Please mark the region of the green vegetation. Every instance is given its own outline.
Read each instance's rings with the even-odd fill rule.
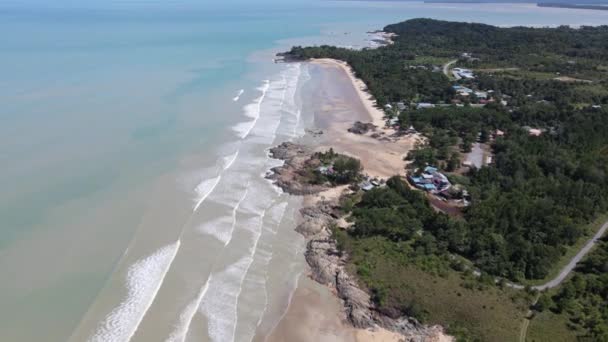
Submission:
[[[333,185],[349,184],[360,180],[362,167],[360,162],[358,159],[336,153],[331,148],[326,152],[318,152],[311,158],[319,162],[309,163],[309,168],[308,172],[310,175],[309,182],[313,184],[319,184],[330,183]]]
[[[395,44],[377,49],[357,51],[326,46],[306,48],[294,47],[289,54],[294,58],[334,58],[347,61],[364,81],[380,105],[398,102],[431,102],[442,106],[415,110],[411,108],[400,113],[399,118],[402,127],[413,126],[429,139],[408,156],[413,168],[435,165],[451,172],[459,167],[461,155],[468,152],[475,141],[491,145],[493,163],[460,176],[449,175],[466,186],[473,204],[464,211],[463,220],[436,213],[421,194],[412,190],[399,178],[388,180],[387,187],[367,192],[358,203],[351,201],[345,211],[352,211],[353,230],[335,233],[340,246],[349,252],[353,269],[372,294],[380,309],[389,315],[408,314],[430,322],[441,322],[463,336],[487,340],[509,340],[518,334],[522,307],[491,316],[496,322],[517,321],[503,331],[487,331],[484,318],[470,314],[471,297],[452,301],[431,290],[438,283],[461,279],[461,283],[453,286],[477,288],[471,282],[487,285],[480,290],[485,295],[508,299],[510,291],[492,286],[494,275],[521,282],[548,278],[589,232],[589,225],[608,210],[608,105],[608,26],[572,28],[499,28],[487,25],[446,22],[427,19],[416,19],[385,27],[385,31],[398,34]],[[597,340],[608,340],[608,276],[600,271],[608,256],[596,251],[570,281],[552,297],[542,296],[537,307],[540,319],[532,322],[533,337],[543,320],[554,322],[550,315],[559,316],[578,335]],[[455,85],[435,67],[414,68],[418,60],[433,63],[458,59],[454,66],[486,70],[473,79],[460,80]],[[478,280],[466,280],[470,262],[484,273]],[[461,315],[453,315],[432,301],[439,297]],[[470,88],[468,95],[457,92],[462,87]],[[408,283],[423,282],[413,291]]]
[[[543,284],[557,276],[560,272],[571,260],[589,240],[598,228],[608,221],[608,212],[599,216],[584,228],[584,235],[574,244],[567,247],[567,251],[563,254],[559,261],[553,264],[545,277],[541,279],[528,280],[524,283],[531,286]]]
[[[568,327],[568,323],[567,318],[563,315],[556,314],[546,309],[545,311],[536,313],[532,319],[529,326],[526,341],[531,342],[570,342],[578,340],[576,331]]]
[[[591,254],[582,262],[578,266],[573,276],[557,290],[542,295],[534,309],[538,312],[531,324],[530,340],[545,341],[550,341],[542,335],[556,329],[568,331],[568,335],[576,336],[578,340],[599,341],[608,341],[608,242],[601,242]]]
[[[575,103],[608,103],[608,99],[602,91],[588,92],[589,84],[569,83],[550,80],[520,79],[483,75],[466,85],[480,89],[493,89],[493,99],[507,98],[508,107],[495,101],[482,108],[448,106],[421,110],[409,110],[400,115],[401,126],[412,125],[429,138],[429,143],[409,155],[413,166],[437,165],[449,170],[458,167],[459,153],[467,153],[475,140],[488,141],[496,128],[507,133],[492,142],[495,163],[479,170],[473,169],[468,175],[472,205],[465,213],[466,224],[459,226],[461,239],[458,243],[445,241],[448,234],[439,229],[433,238],[447,245],[449,251],[467,257],[484,271],[517,281],[544,278],[562,255],[586,233],[585,226],[600,213],[608,211],[608,137],[602,127],[608,127],[608,117],[604,108],[574,108]],[[375,50],[358,51],[329,47],[295,48],[290,53],[297,57],[332,57],[348,61],[380,102],[421,99],[452,100],[455,95],[446,77],[433,71],[403,68],[403,62],[424,54],[439,58],[456,58],[464,51],[479,57],[480,61],[470,62],[494,68],[506,65],[536,72],[558,72],[578,77],[592,71],[595,80],[607,73],[597,71],[608,54],[608,27],[575,29],[498,28],[486,25],[444,22],[424,19],[417,19],[385,27],[386,31],[399,34],[395,44]],[[545,133],[540,136],[529,136],[525,126],[538,128]]]

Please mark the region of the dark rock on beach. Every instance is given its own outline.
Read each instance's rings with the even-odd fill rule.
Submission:
[[[271,157],[285,161],[284,165],[273,168],[267,178],[272,180],[284,191],[293,195],[308,195],[318,193],[327,189],[327,187],[322,185],[311,184],[306,181],[306,166],[311,160],[312,150],[304,146],[288,142],[286,142],[269,150]]]
[[[351,128],[348,129],[349,132],[356,134],[365,134],[376,129],[375,125],[371,123],[365,123],[358,121],[356,121]]]
[[[296,230],[306,238],[307,242],[305,257],[310,269],[312,279],[333,289],[344,304],[344,313],[347,319],[354,327],[364,329],[380,326],[386,329],[402,334],[405,340],[413,342],[434,341],[433,337],[442,332],[442,328],[438,326],[429,327],[421,324],[415,320],[397,315],[388,315],[377,310],[369,294],[358,285],[357,280],[346,271],[348,255],[339,249],[330,228],[341,215],[339,208],[340,198],[321,198],[315,201],[300,210],[301,218]],[[305,184],[302,173],[307,167],[313,154],[310,148],[300,145],[286,142],[270,150],[271,156],[286,161],[283,166],[275,168],[268,178],[272,179],[285,191],[291,194],[302,195],[316,194],[329,188],[322,186]]]

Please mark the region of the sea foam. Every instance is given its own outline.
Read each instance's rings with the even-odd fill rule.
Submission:
[[[234,341],[237,318],[237,308],[238,298],[242,290],[243,281],[253,261],[253,256],[256,250],[261,235],[265,212],[264,210],[260,216],[249,220],[255,221],[246,223],[245,227],[256,227],[254,228],[245,228],[252,232],[253,243],[249,249],[247,254],[221,272],[214,276],[209,286],[209,289],[204,297],[199,310],[208,318],[208,333],[212,341],[224,342],[225,341]]]
[[[214,220],[203,223],[197,230],[201,233],[210,235],[214,237],[225,245],[226,245],[231,241],[234,231],[236,224],[236,215],[242,203],[245,199],[248,193],[247,185],[243,195],[239,199],[232,209],[231,216],[227,217],[224,216]]]
[[[194,316],[199,306],[209,287],[212,275],[210,275],[205,284],[200,290],[196,298],[189,303],[180,315],[178,323],[173,331],[170,335],[164,342],[181,342],[185,341],[187,335]]]
[[[207,179],[203,181],[197,186],[195,190],[197,194],[195,201],[195,205],[192,211],[197,211],[200,206],[216,187],[221,179],[221,175],[211,179]]]
[[[241,89],[233,99],[234,103],[235,102],[239,101],[240,98],[244,92],[244,89]]]
[[[223,167],[222,165],[223,170],[227,170],[233,165],[237,158],[239,154],[239,150],[237,150],[234,154],[227,156],[222,159],[223,163]]]
[[[111,311],[101,323],[94,335],[87,340],[91,342],[120,342],[129,341],[134,334],[154,299],[163,282],[164,278],[176,255],[180,245],[180,240],[156,251],[151,255],[138,261],[129,267],[126,277],[126,283],[127,295],[120,305]]]
[[[263,102],[270,87],[270,80],[265,80],[263,86],[256,88],[262,92],[261,96],[252,103],[245,106],[244,109],[246,116],[253,119],[252,121],[244,122],[238,124],[233,127],[233,129],[238,135],[242,139],[246,138],[251,132],[255,126],[261,114],[261,107]]]

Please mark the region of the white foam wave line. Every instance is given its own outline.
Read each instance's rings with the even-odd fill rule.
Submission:
[[[284,311],[276,321],[270,330],[270,332],[273,332],[281,321],[283,321],[283,320],[290,308],[292,304],[293,297],[299,285],[300,276],[303,274],[301,272],[296,275],[296,277],[295,286],[289,294],[288,297],[288,301],[287,299],[288,304]],[[266,342],[271,334],[267,334],[264,339],[264,342]]]
[[[251,120],[251,125],[244,134],[240,135],[240,139],[245,139],[251,132],[255,126],[261,114],[261,106],[265,98],[270,87],[270,81],[265,79],[264,84],[260,89],[262,91],[262,95],[258,98],[255,104],[256,108],[255,113],[252,117],[246,110],[246,115],[253,118],[252,122]]]
[[[235,102],[239,101],[240,97],[243,95],[244,91],[244,89],[241,89],[233,99],[234,103]]]
[[[242,290],[242,285],[246,274],[253,260],[253,255],[256,249],[260,239],[264,218],[266,211],[264,210],[254,219],[259,220],[259,224],[255,224],[253,229],[245,229],[253,233],[252,246],[248,248],[248,253],[222,271],[218,273],[214,276],[207,292],[202,301],[198,311],[208,319],[208,333],[211,340],[221,342],[234,341],[237,322],[238,298]]]
[[[207,292],[212,278],[212,273],[208,278],[204,285],[199,292],[196,298],[191,302],[188,305],[180,315],[178,324],[173,332],[169,336],[164,342],[181,342],[185,341],[186,337],[195,314],[199,306]]]
[[[264,307],[258,318],[256,325],[256,329],[261,325],[262,320],[268,309],[268,290],[266,284],[268,280],[269,273],[269,269],[268,269],[270,262],[274,255],[274,251],[275,250],[271,249],[270,254],[268,258],[265,263],[265,278],[266,280],[263,285],[264,293],[264,301],[265,299]],[[284,218],[288,204],[287,202],[283,202],[280,206],[281,214],[279,219],[277,222],[277,226],[280,226]],[[277,235],[277,230],[273,231],[270,232],[275,236]],[[253,341],[254,336],[252,336],[249,342]]]
[[[126,277],[127,283],[126,285],[127,291],[126,299],[117,307],[112,310],[101,323],[94,335],[87,340],[90,342],[118,342],[129,341],[135,333],[148,310],[152,304],[179,249],[180,245],[179,240],[174,243],[166,246],[145,258],[138,261],[129,267]]]
[[[174,330],[166,340],[166,342],[175,342],[184,341],[189,330],[194,316],[204,297],[209,287],[212,278],[212,274],[211,274],[202,288],[198,295],[184,310],[180,315],[179,322]],[[236,214],[240,206],[246,197],[248,192],[249,182],[248,182],[244,193],[237,203],[232,212],[233,223],[232,224],[229,238],[224,242],[224,246],[228,245],[232,238],[236,223]],[[236,155],[233,159],[236,159]],[[238,150],[236,154],[238,154]]]
[[[186,307],[180,316],[179,323],[174,331],[170,335],[166,342],[177,342],[184,341],[192,321],[197,309],[200,305],[208,289],[212,274],[211,274],[207,280],[203,288],[199,291],[199,295]],[[230,237],[224,242],[224,246],[228,245],[232,239],[233,234],[236,223],[236,214],[241,204],[247,195],[249,183],[247,183],[246,189],[243,195],[233,209],[232,214],[233,221],[230,232]]]
[[[249,269],[253,261],[253,257],[257,249],[258,244],[261,236],[264,223],[264,218],[266,213],[265,209],[260,216],[260,225],[257,232],[256,232],[254,245],[252,246],[250,255],[248,257],[247,264],[245,268],[245,271],[242,276],[240,280],[239,287],[235,299],[234,322],[232,334],[232,342],[236,334],[236,329],[238,322],[238,300],[241,294],[243,282],[246,275],[249,271]]]
[[[227,170],[233,165],[237,158],[239,154],[239,150],[237,150],[234,154],[230,156],[224,157],[224,162],[223,169],[224,171]]]
[[[296,117],[296,122],[294,126],[293,132],[293,136],[294,138],[298,136],[297,131],[298,127],[300,123],[301,111],[301,109],[300,108],[297,112]]]
[[[248,193],[249,181],[246,186],[246,189],[243,195],[240,199],[237,204],[233,209],[232,214],[232,223],[230,231],[230,236],[224,244],[225,248],[232,240],[232,239],[237,220],[236,217],[237,212],[239,209],[242,203],[246,197]]]
[[[288,87],[287,77],[284,75],[282,75],[283,79],[284,86],[283,89],[282,98],[280,104],[280,108],[282,108],[285,100]]]
[[[213,191],[218,184],[221,179],[221,175],[219,175],[212,179],[208,179],[202,182],[197,186],[196,190],[199,195],[199,197],[193,209],[193,212],[196,212],[200,206],[205,200]]]

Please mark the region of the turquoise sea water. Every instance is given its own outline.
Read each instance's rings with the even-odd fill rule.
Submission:
[[[500,25],[608,24],[608,15],[600,11],[576,11],[565,9],[539,9],[531,5],[443,5],[315,1],[171,1],[54,2],[29,0],[0,3],[0,163],[0,321],[0,341],[63,341],[70,337],[88,311],[93,318],[117,305],[110,298],[119,297],[110,279],[128,268],[130,261],[150,254],[157,246],[171,243],[191,214],[193,184],[210,169],[238,138],[230,128],[244,120],[244,105],[257,102],[264,79],[278,85],[284,68],[271,63],[273,53],[294,44],[328,43],[361,46],[368,44],[365,32],[399,20],[418,17],[485,22]],[[243,94],[238,101],[232,101],[242,88]],[[198,217],[202,225],[209,216]],[[159,224],[153,230],[148,222]]]

